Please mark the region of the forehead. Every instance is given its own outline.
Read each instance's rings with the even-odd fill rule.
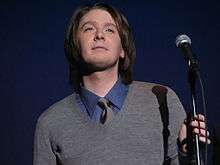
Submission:
[[[100,9],[92,9],[92,10],[85,14],[80,21],[80,23],[81,25],[87,22],[91,22],[106,23],[110,23],[115,24],[115,22],[111,15],[107,11]]]

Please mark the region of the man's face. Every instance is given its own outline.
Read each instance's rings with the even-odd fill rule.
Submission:
[[[109,13],[107,11],[99,9],[93,9],[83,16],[80,22],[79,27],[77,32],[77,36],[78,42],[80,47],[81,55],[85,63],[90,66],[97,71],[100,71],[108,69],[113,67],[117,67],[118,65],[119,58],[124,58],[124,51],[121,44],[121,40],[115,23],[113,19]]]

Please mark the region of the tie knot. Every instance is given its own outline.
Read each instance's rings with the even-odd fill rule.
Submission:
[[[110,101],[104,98],[101,98],[100,100],[99,98],[98,105],[101,107],[102,111],[100,118],[100,122],[103,124],[108,121],[112,118],[112,109],[110,105]]]
[[[110,104],[109,100],[108,100],[105,98],[100,98],[98,102],[98,104],[102,109],[106,109],[110,108]]]

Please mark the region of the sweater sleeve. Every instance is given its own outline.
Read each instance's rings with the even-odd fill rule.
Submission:
[[[169,112],[169,126],[170,134],[168,140],[168,145],[167,158],[169,161],[171,165],[178,165],[178,164],[182,165],[186,164],[186,159],[184,155],[179,152],[177,144],[177,140],[180,128],[181,128],[181,125],[186,116],[186,114],[182,104],[181,103],[178,97],[172,89],[168,88],[167,99],[167,104]]]
[[[46,129],[46,123],[42,122],[42,120],[38,120],[38,122],[36,126],[34,142],[34,156],[33,165],[56,165],[56,158],[55,154],[54,154],[52,149],[50,140],[49,133],[48,129]]]

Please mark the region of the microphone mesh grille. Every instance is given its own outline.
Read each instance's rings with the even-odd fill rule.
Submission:
[[[180,35],[179,34],[176,38],[176,41],[175,42],[177,47],[178,47],[183,43],[189,43],[187,44],[191,45],[191,40],[187,35],[183,34]]]

